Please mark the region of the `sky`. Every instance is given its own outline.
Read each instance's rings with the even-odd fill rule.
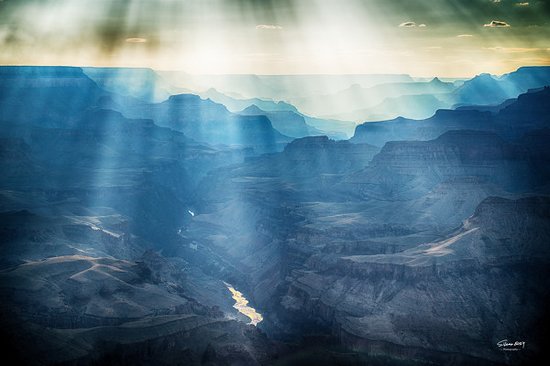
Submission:
[[[358,74],[405,73],[416,76],[468,77],[484,72],[500,74],[528,65],[550,65],[550,1],[476,0],[156,0],[0,0],[0,64],[147,67],[163,70],[179,70],[194,74]]]

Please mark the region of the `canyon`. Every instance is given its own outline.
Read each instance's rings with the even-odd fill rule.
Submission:
[[[453,364],[514,365],[529,364],[543,357],[550,321],[546,308],[550,295],[546,282],[550,259],[550,157],[548,120],[550,88],[526,90],[523,84],[501,108],[441,110],[423,121],[403,118],[357,125],[353,138],[335,140],[343,125],[334,126],[332,138],[307,122],[314,118],[290,111],[265,111],[258,107],[232,113],[226,106],[190,93],[170,95],[180,89],[154,86],[159,77],[140,69],[148,82],[131,84],[136,95],[120,95],[124,81],[109,81],[111,71],[86,74],[85,69],[48,67],[0,67],[0,237],[0,322],[5,348],[22,364],[220,365],[371,364]],[[525,342],[522,351],[503,352],[497,344],[504,339]],[[436,87],[449,93],[451,84],[408,85],[408,89]],[[396,85],[378,88],[393,91]]]

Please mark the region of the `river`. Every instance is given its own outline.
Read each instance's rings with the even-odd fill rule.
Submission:
[[[232,285],[224,282],[226,286],[231,293],[232,297],[235,301],[233,307],[237,310],[242,314],[248,317],[251,321],[247,324],[250,324],[255,326],[263,320],[263,318],[261,314],[257,312],[254,308],[248,306],[249,301],[245,298],[243,294],[235,289]]]

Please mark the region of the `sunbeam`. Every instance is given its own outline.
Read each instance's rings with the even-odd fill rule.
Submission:
[[[0,0],[0,357],[15,365],[345,365],[550,365],[546,351],[550,326],[550,143],[550,0]]]
[[[518,7],[510,1],[495,2],[476,0],[475,6],[464,1],[423,1],[417,2],[372,0],[368,1],[348,0],[339,3],[313,0],[272,2],[239,1],[186,1],[166,0],[154,2],[141,0],[97,1],[90,7],[82,7],[79,1],[65,0],[51,2],[7,0],[0,3],[2,22],[0,30],[0,40],[3,50],[0,61],[10,64],[65,64],[69,65],[149,67],[203,74],[255,73],[260,74],[308,74],[407,73],[418,76],[431,75],[465,77],[481,72],[501,73],[518,67],[528,62],[534,65],[548,63],[548,2],[538,1]],[[495,54],[490,47],[533,49],[529,54]],[[504,21],[509,27],[483,27],[498,21]],[[445,51],[433,56],[433,47],[444,47]],[[455,38],[462,34],[471,34],[468,40]],[[399,27],[407,22],[415,26]]]

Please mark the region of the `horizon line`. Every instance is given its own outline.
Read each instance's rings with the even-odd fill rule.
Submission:
[[[116,69],[143,69],[161,72],[179,72],[194,76],[265,76],[269,77],[276,76],[360,76],[408,76],[412,78],[433,78],[458,79],[469,79],[484,74],[488,74],[498,76],[517,71],[522,68],[537,68],[550,67],[550,64],[546,65],[525,65],[510,69],[502,74],[494,74],[490,72],[484,72],[466,76],[462,76],[428,75],[414,75],[407,73],[403,73],[397,72],[393,73],[389,72],[383,73],[301,73],[275,73],[271,74],[267,73],[196,73],[188,72],[182,69],[169,69],[157,68],[146,66],[93,66],[87,65],[53,64],[0,64],[0,67],[66,67],[79,68]]]

